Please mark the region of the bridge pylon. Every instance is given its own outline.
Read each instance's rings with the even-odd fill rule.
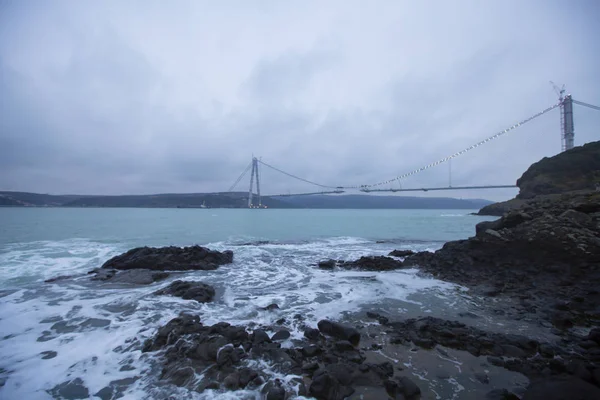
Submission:
[[[257,157],[252,157],[252,168],[250,180],[250,184],[248,198],[248,208],[262,208],[261,196],[260,191],[259,165]],[[256,179],[256,195],[253,193],[254,183],[254,179]],[[254,204],[254,200],[255,196],[258,204]]]

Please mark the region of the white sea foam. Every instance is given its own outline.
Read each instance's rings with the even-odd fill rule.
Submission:
[[[293,321],[296,314],[301,314],[306,324],[314,326],[322,318],[340,318],[346,313],[359,310],[366,305],[380,305],[387,301],[410,302],[414,307],[429,308],[420,297],[418,302],[410,297],[417,293],[429,292],[440,301],[455,302],[454,285],[420,276],[416,269],[383,272],[329,271],[318,269],[315,263],[328,258],[351,260],[361,256],[387,254],[392,248],[359,238],[344,237],[297,243],[268,243],[235,247],[234,263],[212,271],[188,272],[174,276],[167,281],[147,286],[127,288],[109,288],[89,280],[85,273],[124,249],[114,245],[78,239],[59,242],[41,242],[6,246],[0,254],[1,278],[2,287],[22,288],[0,299],[0,369],[0,377],[6,379],[0,398],[51,398],[47,391],[63,382],[80,377],[91,396],[117,379],[140,377],[128,390],[128,396],[135,398],[156,395],[159,366],[153,356],[141,353],[141,344],[161,326],[182,311],[198,313],[205,325],[227,320],[230,324],[271,326],[279,318],[285,317],[293,338],[302,338],[302,331]],[[203,304],[172,297],[156,296],[151,293],[175,279],[200,280],[215,286],[219,295],[214,302]],[[44,285],[43,280],[59,275],[79,275],[78,279]],[[256,392],[238,392],[231,398],[255,398]],[[182,392],[182,397],[209,398],[216,394],[208,392],[201,396]],[[222,250],[231,247],[227,242],[211,243],[210,247]],[[273,302],[281,308],[272,312],[259,310]],[[42,359],[41,353],[51,351],[58,353],[54,358]],[[282,381],[292,385],[291,376],[278,376]],[[408,245],[403,247],[418,250],[429,245],[425,243],[417,247]],[[288,340],[283,346],[292,346]]]

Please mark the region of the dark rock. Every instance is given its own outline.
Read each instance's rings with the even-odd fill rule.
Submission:
[[[327,320],[320,320],[318,324],[319,331],[327,335],[335,337],[342,340],[346,340],[350,342],[353,346],[358,346],[360,339],[360,333],[355,329],[351,327]]]
[[[319,364],[316,362],[305,362],[302,366],[302,370],[307,371],[314,371],[318,369],[319,368]]]
[[[75,378],[75,379],[64,382],[56,386],[48,392],[54,396],[54,397],[59,398],[71,400],[76,399],[86,399],[90,397],[88,388],[83,385],[83,380],[79,378]]]
[[[268,382],[263,389],[263,393],[266,393],[265,400],[285,400],[286,396],[286,392],[281,383],[280,379],[276,379]]]
[[[587,337],[588,341],[589,340],[595,341],[598,344],[600,344],[600,328],[593,328],[589,333]]]
[[[563,379],[551,378],[551,379],[532,382],[521,400],[595,400],[600,399],[600,388],[577,378],[567,378]]]
[[[348,269],[356,269],[368,271],[386,271],[399,269],[404,267],[402,261],[397,260],[389,257],[381,256],[364,256],[359,259],[355,261],[340,262],[336,264],[339,268]]]
[[[562,193],[577,190],[593,190],[598,183],[599,177],[597,172],[600,168],[600,142],[592,142],[545,159],[531,165],[528,169],[517,181],[520,191],[517,197],[521,199],[527,199],[542,195]]]
[[[57,352],[55,351],[44,351],[40,353],[43,356],[40,358],[45,359],[51,359],[57,356]]]
[[[216,362],[219,367],[223,367],[230,366],[237,364],[240,360],[235,348],[229,344],[219,349],[218,354],[217,352]]]
[[[597,368],[592,371],[592,375],[594,383],[598,386],[600,386],[600,367],[598,368]]]
[[[488,400],[519,400],[519,397],[505,389],[494,389],[486,394],[485,399]]]
[[[579,341],[579,346],[583,348],[584,349],[589,349],[595,347],[599,346],[598,345],[595,341],[589,340],[585,340],[580,342]]]
[[[318,267],[322,269],[333,269],[336,265],[337,262],[334,260],[329,259],[331,260],[322,261],[318,263]]]
[[[274,303],[262,308],[261,309],[261,310],[266,311],[273,311],[279,309],[279,306],[276,304]]]
[[[172,246],[160,248],[142,247],[133,249],[118,256],[112,258],[103,264],[102,268],[122,270],[143,269],[171,271],[176,270],[214,270],[220,265],[231,263],[233,262],[233,253],[229,251],[220,252],[199,246],[179,247]]]
[[[404,257],[409,256],[414,254],[414,251],[410,250],[394,250],[388,254],[388,256],[393,257]]]
[[[53,283],[59,281],[67,280],[72,278],[74,276],[70,275],[62,275],[60,276],[54,277],[46,280],[43,282],[48,283]]]
[[[91,279],[93,280],[119,284],[147,285],[166,279],[170,274],[166,272],[159,272],[146,269],[133,269],[124,271],[120,271],[113,269],[97,269],[93,271],[94,275]]]
[[[291,336],[290,332],[287,330],[283,329],[275,333],[271,338],[272,341],[279,341],[287,339]]]
[[[311,384],[309,388],[309,394],[320,400],[343,400],[354,393],[354,389],[350,386],[352,383],[352,375],[347,371],[346,366],[342,364],[343,365],[332,365],[327,368],[323,368],[316,371],[313,376]]]
[[[487,374],[485,373],[475,373],[474,375],[476,379],[480,382],[484,384],[488,384],[489,382],[489,378]]]
[[[476,319],[481,317],[471,312],[462,312],[458,314],[458,315],[465,318],[471,318]]]
[[[203,303],[211,301],[215,295],[215,291],[212,286],[199,282],[193,282],[177,280],[166,287],[155,292],[156,295],[172,295],[170,296],[180,297],[185,300],[194,300]]]
[[[395,399],[402,398],[398,396],[403,396],[407,400],[418,400],[420,397],[421,391],[419,387],[413,381],[406,377],[395,377],[397,378],[386,380],[384,384],[386,391],[390,397]]]
[[[554,313],[553,313],[551,318],[551,322],[556,328],[561,329],[566,329],[570,328],[574,326],[574,323],[570,314],[571,313],[558,311]]]
[[[317,329],[312,328],[308,328],[304,331],[304,335],[307,339],[311,340],[315,340],[319,339],[320,335],[320,331]]]
[[[354,347],[349,341],[343,340],[335,342],[335,346],[336,350],[341,351],[349,351],[354,350]]]
[[[223,381],[223,385],[226,389],[231,390],[236,390],[240,388],[240,380],[239,373],[236,371],[227,376]]]
[[[487,361],[491,364],[497,366],[503,367],[504,365],[504,361],[503,359],[499,357],[491,356],[492,357],[487,357]]]
[[[302,354],[307,357],[312,357],[320,353],[321,353],[322,350],[317,346],[313,345],[310,345],[302,347]]]
[[[268,343],[272,342],[271,341],[271,340],[267,333],[265,331],[261,329],[256,329],[258,330],[254,330],[252,337],[253,336],[252,342],[255,344]]]

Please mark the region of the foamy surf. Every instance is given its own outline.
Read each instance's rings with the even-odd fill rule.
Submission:
[[[152,397],[162,390],[158,381],[160,372],[155,355],[141,353],[142,343],[153,335],[157,328],[184,311],[199,314],[203,323],[210,324],[225,321],[235,325],[272,327],[279,318],[285,318],[293,340],[302,338],[302,329],[294,320],[295,315],[302,315],[306,324],[313,326],[322,318],[338,319],[368,307],[384,308],[391,313],[402,314],[410,308],[425,312],[437,302],[455,306],[462,300],[454,294],[457,286],[419,275],[416,269],[384,272],[338,271],[319,270],[315,264],[325,259],[351,260],[367,255],[384,255],[399,246],[391,243],[381,243],[361,238],[341,237],[291,243],[277,243],[255,239],[253,244],[240,245],[240,240],[209,243],[210,247],[219,250],[234,248],[234,263],[212,271],[187,272],[175,275],[166,281],[146,286],[116,288],[89,281],[87,273],[111,256],[127,250],[121,245],[79,239],[54,242],[41,242],[5,245],[0,256],[3,267],[2,287],[15,291],[0,298],[0,351],[3,355],[0,365],[0,375],[4,382],[0,395],[5,398],[43,399],[57,397],[61,383],[78,380],[80,394],[95,395],[109,387],[132,398]],[[219,294],[214,302],[202,304],[172,297],[156,296],[152,293],[175,279],[198,280],[214,286]],[[170,393],[186,398],[216,398],[217,392],[191,393],[169,386]],[[437,243],[409,243],[403,247],[417,251],[437,247]],[[230,394],[234,398],[260,398],[258,391],[242,391]],[[42,281],[58,275],[73,275],[75,278],[50,284]],[[272,312],[260,310],[273,302],[280,308]],[[281,376],[282,381],[291,382],[292,377]]]

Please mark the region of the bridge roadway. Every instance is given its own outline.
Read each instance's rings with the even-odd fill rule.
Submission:
[[[459,186],[437,187],[424,188],[392,189],[372,189],[364,188],[359,190],[367,193],[374,192],[416,192],[421,191],[425,192],[430,191],[459,190],[484,189],[519,188],[515,185],[484,185],[480,186]],[[267,197],[281,197],[302,196],[317,195],[340,194],[346,192],[342,190],[336,190],[334,191],[326,191],[305,193],[287,194],[281,194],[267,195]]]
[[[482,186],[459,186],[437,187],[424,188],[392,189],[361,189],[362,192],[408,192],[425,191],[423,192],[432,191],[455,190],[485,189],[513,188],[517,188],[517,186],[515,185],[486,185]]]

